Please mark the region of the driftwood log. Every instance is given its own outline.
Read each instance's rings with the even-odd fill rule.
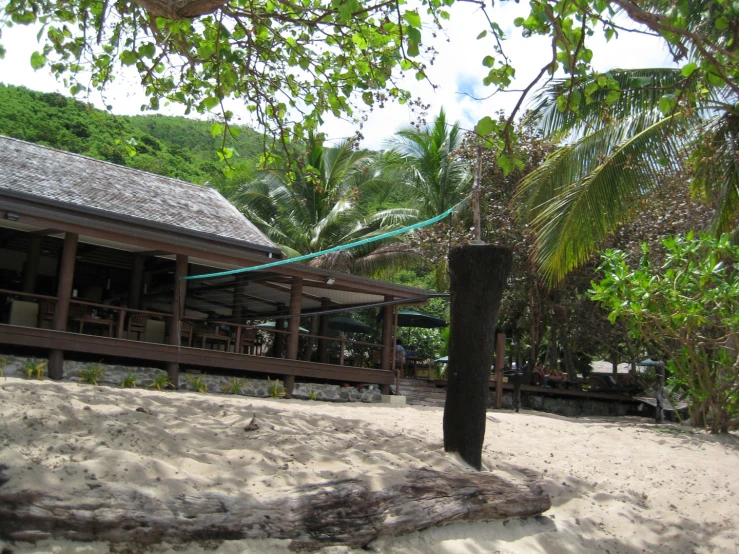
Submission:
[[[0,507],[0,538],[13,541],[36,541],[54,538],[81,541],[99,540],[120,543],[151,544],[162,542],[179,543],[194,541],[258,538],[293,539],[289,547],[294,550],[308,550],[330,545],[345,545],[359,549],[381,536],[394,536],[452,522],[485,521],[540,514],[550,508],[550,499],[539,485],[532,481],[516,485],[490,473],[447,473],[431,470],[408,470],[404,482],[380,491],[373,490],[361,479],[348,479],[298,487],[286,495],[264,502],[256,501],[247,494],[235,496],[213,492],[195,496],[180,495],[162,500],[139,491],[111,484],[96,484],[65,498],[39,488],[18,490],[0,468]]]

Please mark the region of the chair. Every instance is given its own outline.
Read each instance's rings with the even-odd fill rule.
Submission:
[[[193,324],[188,322],[182,321],[180,324],[180,342],[185,341],[190,348],[192,345],[192,341],[194,328]]]
[[[43,328],[45,324],[52,324],[54,320],[55,308],[55,302],[51,300],[39,300],[39,312],[38,316],[39,324],[38,323],[39,328]]]
[[[129,316],[128,324],[127,333],[136,333],[137,338],[135,339],[140,341],[142,333],[145,335],[146,331],[147,323],[149,319],[149,316],[144,314],[137,314]]]
[[[239,346],[239,353],[255,354],[256,348],[257,330],[255,329],[247,328],[242,330],[241,340],[241,344]]]

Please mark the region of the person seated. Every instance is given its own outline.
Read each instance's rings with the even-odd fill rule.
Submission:
[[[551,368],[546,368],[546,378],[544,382],[544,387],[557,388],[566,380],[566,376],[562,371],[555,367]]]
[[[533,385],[542,385],[547,376],[544,368],[543,364],[539,363],[534,368],[532,372],[531,383]]]
[[[403,345],[402,340],[398,338],[396,342],[395,363],[397,370],[403,370],[405,363],[406,351]]]

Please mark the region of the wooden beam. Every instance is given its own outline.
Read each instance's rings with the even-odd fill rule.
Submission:
[[[66,331],[69,310],[69,306],[73,284],[76,254],[79,236],[73,233],[66,233],[65,236],[58,276],[57,301],[55,306],[53,328],[57,331]],[[63,349],[52,349],[49,353],[48,369],[50,379],[60,380],[63,378]]]
[[[31,293],[35,292],[40,262],[41,248],[41,236],[31,236],[23,279],[23,292]]]
[[[382,352],[381,365],[382,369],[391,370],[394,356],[393,347],[393,335],[392,331],[393,319],[393,305],[386,305],[381,308],[383,314],[382,323],[382,341],[383,347]],[[386,395],[390,394],[389,385],[385,390],[381,390],[382,394]],[[394,298],[389,296],[385,296],[385,301],[391,302]]]
[[[288,318],[288,330],[289,332],[287,350],[287,359],[294,360],[298,357],[300,318],[295,316],[301,315],[303,280],[299,277],[294,277],[290,294],[290,315],[295,317]],[[294,376],[289,376],[285,378],[285,389],[287,394],[291,396],[295,382]]]
[[[282,285],[264,280],[259,282],[260,285],[287,293],[291,293],[291,286],[287,285]],[[325,297],[303,292],[301,297],[309,299],[314,301],[321,302]]]
[[[188,263],[188,257],[183,255],[178,254],[175,261],[174,290],[172,301],[172,317],[169,328],[169,332],[168,343],[179,348],[180,344],[181,326],[181,322],[184,311],[187,281],[182,278],[187,275]],[[170,382],[174,385],[175,389],[178,388],[179,374],[179,367],[177,363],[167,363],[167,370]]]
[[[32,236],[39,237],[43,237],[53,235],[62,234],[65,232],[59,229],[51,228],[45,228],[47,229],[42,229],[34,231],[30,231],[28,234]]]

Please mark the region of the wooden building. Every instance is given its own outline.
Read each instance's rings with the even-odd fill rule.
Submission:
[[[273,375],[283,378],[289,391],[296,377],[379,384],[385,391],[393,380],[394,313],[398,306],[425,304],[430,292],[293,263],[266,270],[190,281],[182,278],[259,265],[282,258],[284,254],[216,190],[0,136],[0,352],[22,349],[48,352],[50,378],[62,379],[64,357],[91,356],[106,360],[128,360],[166,367],[174,383],[180,366],[204,370]],[[351,341],[329,335],[328,323],[331,312],[370,307],[383,310],[381,337],[376,343]],[[330,359],[330,346],[339,343],[338,357]],[[362,361],[352,353],[364,349]],[[310,332],[300,332],[301,319]],[[272,329],[258,325],[274,321]]]

